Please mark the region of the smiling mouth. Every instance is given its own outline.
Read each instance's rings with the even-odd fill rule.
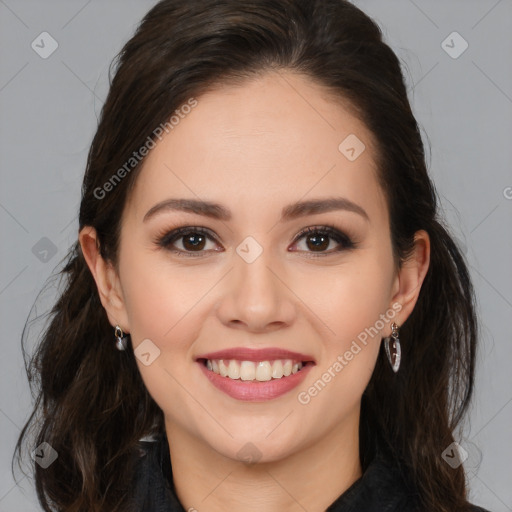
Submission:
[[[292,359],[277,359],[273,360],[257,361],[217,359],[200,359],[199,361],[210,371],[227,379],[251,382],[265,382],[282,379],[299,372],[305,367],[314,365],[314,361],[300,361]]]

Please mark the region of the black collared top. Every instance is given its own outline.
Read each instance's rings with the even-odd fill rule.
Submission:
[[[418,512],[417,494],[407,486],[399,471],[381,456],[377,456],[370,464],[360,478],[355,482],[327,508],[326,512]],[[133,510],[139,512],[187,512],[177,498],[172,479],[172,471],[169,450],[165,434],[152,441],[141,441],[141,456],[137,466],[133,492]],[[481,508],[473,507],[474,512],[488,512]]]

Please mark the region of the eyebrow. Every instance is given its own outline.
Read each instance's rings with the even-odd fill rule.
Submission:
[[[369,222],[369,216],[362,207],[346,198],[340,197],[333,197],[335,198],[316,199],[294,203],[286,206],[282,210],[280,221],[287,221],[304,216],[317,214],[339,210],[343,210],[359,214]],[[145,222],[158,213],[162,213],[166,211],[182,211],[200,215],[223,221],[229,221],[232,217],[231,212],[227,208],[220,204],[208,201],[189,199],[168,199],[154,205],[144,216],[143,222]]]

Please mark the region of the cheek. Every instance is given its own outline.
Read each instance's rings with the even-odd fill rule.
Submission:
[[[163,411],[169,414],[176,414],[176,422],[180,413],[194,418],[194,403],[191,404],[187,394],[182,388],[189,380],[187,361],[190,357],[191,340],[198,338],[202,322],[196,320],[201,313],[200,300],[212,286],[205,279],[192,281],[176,268],[157,262],[158,258],[127,250],[124,261],[120,262],[120,271],[125,274],[122,278],[127,313],[130,323],[130,333],[136,355],[138,346],[148,338],[157,348],[155,352],[159,355],[146,366],[139,357],[136,360],[141,376],[149,393]]]
[[[328,270],[324,269],[315,269],[306,276],[297,276],[294,290],[300,298],[304,298],[304,302],[308,307],[325,325],[329,338],[343,344],[351,341],[361,332],[375,324],[382,314],[389,308],[390,288],[392,268],[391,261],[367,253],[356,260],[357,256],[349,263]],[[378,327],[380,331],[382,326],[379,322]]]
[[[190,274],[180,272],[179,268],[166,263],[164,258],[157,257],[152,253],[134,250],[125,252],[125,259],[120,263],[125,301],[132,337],[136,339],[151,338],[158,344],[175,337],[174,333],[186,322],[187,315],[191,312],[211,286],[209,282],[195,278]]]
[[[317,298],[315,313],[329,329],[329,335],[322,337],[323,349],[320,363],[312,371],[307,387],[302,387],[297,392],[297,400],[309,418],[322,417],[325,424],[337,424],[350,414],[356,413],[363,393],[372,375],[379,352],[382,335],[382,328],[390,323],[383,323],[381,315],[386,315],[389,306],[385,280],[376,272],[349,272],[332,280],[327,299]]]
[[[307,394],[304,401],[314,398],[315,404],[311,409],[327,407],[330,400],[341,400],[348,407],[356,405],[370,378],[378,356],[381,340],[394,318],[395,311],[391,309],[389,301],[391,289],[392,265],[391,254],[366,251],[353,258],[350,263],[327,272],[317,273],[316,278],[307,281],[315,283],[314,287],[302,284],[299,293],[309,298],[305,301],[326,328],[322,337],[323,343],[322,363],[316,368],[312,381],[318,383],[312,391],[304,390]],[[329,414],[341,414],[337,408],[332,408]]]

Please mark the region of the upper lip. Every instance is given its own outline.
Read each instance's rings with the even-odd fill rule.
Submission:
[[[217,360],[221,359],[226,360],[253,361],[253,362],[274,360],[281,359],[290,359],[305,362],[316,362],[312,356],[279,348],[271,348],[253,349],[245,347],[234,347],[236,348],[226,349],[201,355],[196,358],[198,360],[202,359]]]

